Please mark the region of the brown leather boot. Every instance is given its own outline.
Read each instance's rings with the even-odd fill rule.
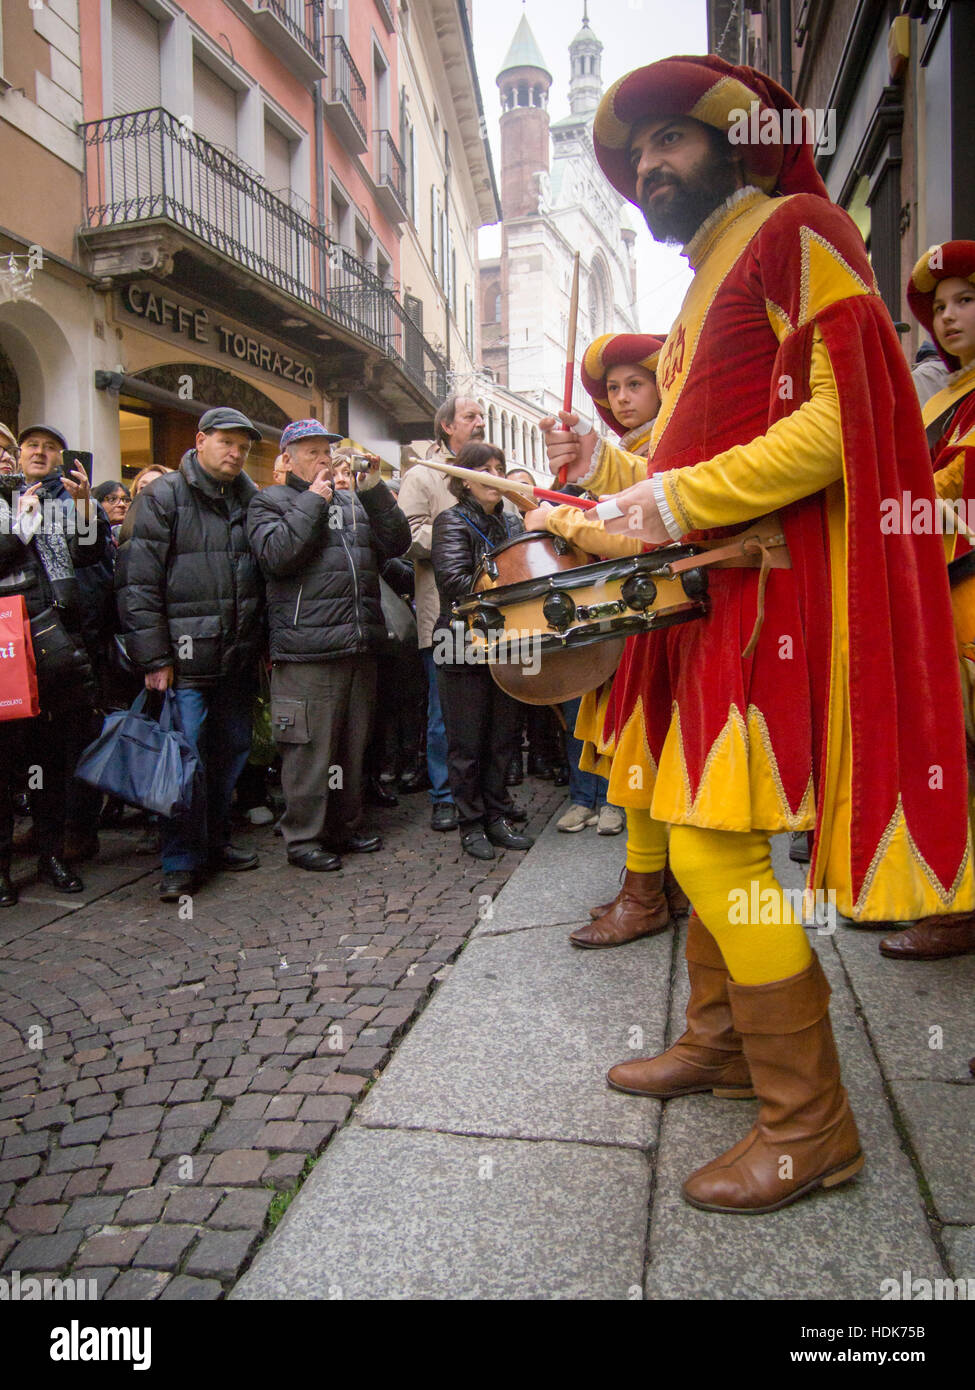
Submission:
[[[975,952],[975,912],[957,914],[942,914],[924,918],[905,929],[881,940],[879,948],[883,956],[899,960],[936,960]]]
[[[607,948],[620,945],[664,931],[671,925],[670,910],[663,892],[663,870],[652,873],[639,873],[626,869],[623,885],[616,901],[607,913],[571,934],[569,940],[576,946],[592,949]]]
[[[626,871],[624,867],[620,874],[621,888],[615,897],[607,902],[595,907],[589,909],[589,915],[591,920],[595,920],[603,916],[611,910],[619,901],[623,891],[622,882]]]
[[[839,1063],[828,1013],[830,988],[817,958],[800,974],[772,983],[751,987],[729,982],[731,1008],[761,1104],[757,1123],[746,1138],[690,1176],[682,1190],[687,1201],[703,1210],[744,1214],[768,1213],[783,1207],[816,1189],[833,1187],[851,1178],[864,1166],[859,1137],[840,1076]]]
[[[665,869],[664,890],[673,919],[689,915],[691,909],[690,901],[674,876],[668,864]]]
[[[709,1091],[722,1098],[750,1098],[755,1095],[740,1037],[734,1028],[728,994],[729,975],[719,948],[696,914],[692,914],[688,923],[686,958],[691,991],[686,1013],[687,1031],[668,1049],[657,1057],[636,1059],[613,1066],[606,1077],[611,1087],[627,1093],[665,1099],[677,1096]]]

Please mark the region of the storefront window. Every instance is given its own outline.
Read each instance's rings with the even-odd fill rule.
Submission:
[[[152,443],[152,422],[149,414],[122,407],[119,412],[120,454],[123,481],[133,478],[138,471],[153,462]]]

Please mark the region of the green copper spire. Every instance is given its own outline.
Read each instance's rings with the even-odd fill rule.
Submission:
[[[533,67],[546,73],[551,80],[552,76],[542,56],[525,14],[523,13],[507,55],[498,76],[511,69],[522,67]]]

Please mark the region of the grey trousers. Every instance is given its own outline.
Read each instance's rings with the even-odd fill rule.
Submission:
[[[375,656],[355,656],[322,663],[275,663],[271,679],[271,718],[275,741],[282,758],[282,785],[286,806],[281,826],[288,853],[299,853],[329,843],[337,845],[361,827],[363,798],[363,761],[371,730],[376,694],[377,665]]]

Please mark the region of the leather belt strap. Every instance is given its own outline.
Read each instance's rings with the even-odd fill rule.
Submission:
[[[756,619],[751,636],[742,653],[743,658],[749,658],[754,652],[765,616],[765,593],[769,571],[774,568],[791,568],[791,560],[778,516],[773,514],[757,520],[748,530],[738,534],[729,541],[699,542],[704,553],[676,561],[665,567],[673,576],[687,570],[713,565],[719,568],[733,568],[746,567],[760,569]]]

